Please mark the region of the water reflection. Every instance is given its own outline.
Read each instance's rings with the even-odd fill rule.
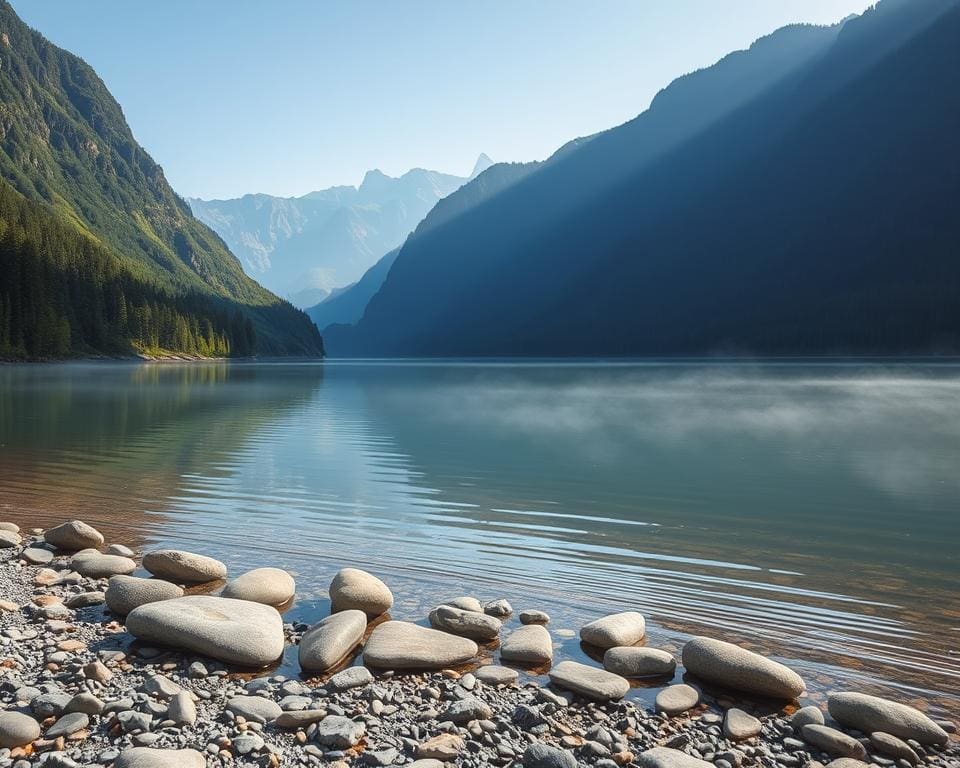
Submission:
[[[516,608],[543,607],[555,617],[555,628],[572,628],[608,609],[637,608],[650,617],[651,642],[677,647],[687,631],[702,631],[778,649],[816,676],[848,674],[948,693],[957,689],[960,667],[951,643],[960,621],[956,598],[960,440],[960,377],[953,367],[510,364],[336,364],[314,365],[8,366],[0,369],[0,479],[6,516],[36,526],[71,515],[85,516],[120,538],[196,547],[222,556],[235,570],[264,564],[286,566],[298,575],[299,598],[290,615],[307,617],[321,611],[329,578],[341,565],[358,564],[385,574],[400,594],[401,618],[423,617],[432,604],[463,593],[509,598]],[[560,654],[581,655],[576,640],[565,640]]]

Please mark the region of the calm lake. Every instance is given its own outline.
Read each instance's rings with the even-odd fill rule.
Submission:
[[[816,700],[831,686],[850,685],[960,711],[960,367],[946,364],[470,363],[333,361],[322,364],[92,364],[0,366],[0,517],[30,528],[79,517],[102,528],[110,539],[136,546],[178,546],[218,556],[236,573],[255,566],[285,566],[297,575],[298,598],[287,619],[313,621],[326,609],[326,587],[340,566],[354,565],[383,576],[398,597],[393,617],[422,620],[431,606],[462,594],[509,599],[515,609],[542,608],[551,614],[559,658],[581,658],[582,648],[564,633],[606,612],[636,609],[648,616],[649,644],[677,650],[690,633],[710,634],[764,650],[798,667]]]

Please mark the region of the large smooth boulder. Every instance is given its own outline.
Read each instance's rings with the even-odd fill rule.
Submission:
[[[553,657],[553,649],[552,640],[549,632],[543,625],[526,625],[512,631],[502,642],[500,650],[501,659],[529,665],[540,665],[550,663]]]
[[[448,605],[441,605],[429,613],[429,621],[434,628],[447,632],[481,641],[488,641],[496,639],[499,635],[502,623],[499,619],[487,614]]]
[[[202,753],[192,749],[158,749],[146,747],[132,747],[122,751],[114,763],[114,768],[206,768],[206,761]]]
[[[627,680],[610,672],[573,661],[563,661],[550,671],[549,676],[552,683],[589,698],[602,701],[621,699],[629,690],[630,686]]]
[[[656,648],[638,647],[614,647],[607,650],[603,656],[603,667],[613,673],[629,678],[640,678],[673,675],[676,667],[676,661],[670,653]]]
[[[40,725],[33,717],[17,712],[0,712],[0,748],[10,748],[23,746],[29,744],[40,737]]]
[[[89,548],[97,548],[103,545],[104,541],[103,535],[93,527],[79,520],[73,520],[61,524],[45,531],[44,538],[48,543],[61,550],[68,551],[77,551]]]
[[[313,626],[302,636],[299,646],[299,663],[302,668],[321,672],[331,669],[346,659],[351,652],[361,643],[367,624],[367,616],[363,611],[352,609],[330,615]]]
[[[295,593],[295,583],[293,578],[287,571],[277,568],[268,567],[251,570],[230,581],[221,593],[222,597],[245,600],[272,606],[280,606],[290,601]]]
[[[705,681],[724,687],[764,697],[779,699],[794,699],[804,691],[805,684],[798,674],[784,665],[728,642],[702,637],[696,637],[686,643],[682,652],[682,661],[687,671]]]
[[[921,712],[907,705],[874,696],[852,692],[842,692],[829,695],[828,701],[828,711],[837,722],[868,734],[879,731],[905,739],[913,739],[922,744],[945,744],[948,740],[948,734],[942,728]]]
[[[143,567],[158,578],[169,580],[178,583],[202,583],[224,579],[227,574],[227,568],[223,563],[213,558],[198,554],[179,550],[158,550],[145,554],[143,558]]]
[[[83,576],[91,578],[107,578],[117,575],[127,575],[133,573],[137,567],[136,562],[130,558],[114,555],[107,555],[95,550],[86,550],[78,553],[71,558],[70,567]]]
[[[251,667],[264,667],[281,657],[284,646],[283,624],[279,613],[271,607],[246,601],[210,596],[187,596],[179,598],[146,604],[132,610],[126,618],[126,628],[137,638],[205,655],[229,663]]]
[[[148,579],[124,575],[110,577],[105,595],[107,605],[111,612],[120,615],[125,615],[137,607],[150,603],[182,597],[184,593],[182,588],[170,582],[158,579]]]
[[[639,612],[629,611],[606,616],[584,625],[580,631],[580,637],[583,642],[603,649],[624,646],[631,646],[642,640],[645,634],[645,619]]]
[[[666,747],[655,747],[639,754],[636,763],[643,768],[713,768],[713,764],[686,754],[679,750]]]
[[[387,621],[376,627],[368,639],[363,652],[363,662],[372,667],[388,669],[440,669],[464,663],[475,657],[478,652],[478,645],[472,640],[436,630],[401,621]]]
[[[385,613],[393,606],[393,595],[384,582],[366,571],[353,568],[344,568],[339,571],[332,581],[329,591],[332,612],[355,609],[360,610],[372,617]]]

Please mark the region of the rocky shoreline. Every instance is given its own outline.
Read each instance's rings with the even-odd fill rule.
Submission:
[[[226,564],[200,554],[164,549],[138,555],[120,543],[106,546],[102,534],[78,520],[46,530],[22,531],[12,523],[0,523],[0,768],[95,766],[150,768],[168,766],[347,766],[439,768],[445,763],[467,766],[698,768],[817,768],[820,763],[839,768],[937,766],[960,768],[960,749],[953,722],[937,722],[911,706],[850,691],[831,694],[826,713],[814,706],[800,707],[805,681],[787,666],[715,638],[693,638],[680,653],[686,682],[670,685],[678,660],[665,651],[644,646],[645,622],[641,614],[627,610],[584,624],[579,636],[603,663],[554,662],[548,615],[535,609],[515,613],[506,599],[456,598],[430,611],[428,627],[413,622],[424,618],[390,616],[394,598],[387,584],[361,569],[343,568],[330,584],[331,615],[310,627],[284,622],[280,611],[294,599],[296,587],[289,573],[265,567],[229,579]],[[624,698],[635,678],[663,682],[654,710]],[[294,643],[303,675],[298,679],[252,670],[268,668]],[[550,683],[521,682],[517,668],[545,674]],[[142,566],[153,578],[131,575]]]

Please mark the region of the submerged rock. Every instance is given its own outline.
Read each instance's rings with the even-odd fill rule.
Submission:
[[[852,692],[830,694],[828,701],[828,709],[831,716],[843,725],[857,729],[868,734],[879,731],[905,739],[913,739],[922,744],[945,744],[948,740],[948,734],[942,728],[921,712],[909,706],[878,697]]]
[[[369,616],[378,616],[389,611],[393,604],[393,595],[384,582],[366,571],[353,568],[344,568],[337,573],[332,582],[329,590],[332,613],[351,609],[360,610]]]
[[[486,641],[492,640],[498,637],[502,624],[497,618],[484,613],[455,607],[451,605],[441,605],[429,613],[429,620],[432,626],[443,631],[477,640]]]
[[[367,616],[362,610],[350,609],[330,615],[310,628],[301,638],[298,652],[301,667],[308,670],[325,671],[334,667],[345,659],[361,642],[367,626]]]
[[[629,611],[606,616],[584,625],[580,631],[580,637],[583,642],[601,648],[610,648],[624,646],[631,646],[642,640],[645,634],[645,619],[639,612]]]
[[[230,581],[222,591],[221,597],[246,600],[272,606],[280,606],[290,601],[295,593],[295,583],[293,577],[285,570],[267,567],[255,569],[247,572]]]
[[[588,698],[599,700],[614,700],[622,698],[629,690],[629,682],[625,679],[610,672],[573,661],[563,661],[550,671],[549,676],[552,683],[580,694]]]
[[[225,662],[252,667],[264,667],[279,658],[284,648],[283,624],[280,615],[273,608],[252,602],[207,596],[187,596],[139,606],[129,613],[126,622],[127,630],[138,638],[206,655]]]
[[[798,674],[784,665],[731,643],[710,638],[696,637],[685,644],[682,653],[682,660],[687,671],[705,681],[736,690],[761,696],[780,699],[794,699],[806,689],[803,681]]]
[[[143,567],[157,577],[180,583],[201,583],[220,580],[225,578],[227,574],[227,568],[223,563],[213,558],[198,554],[179,550],[156,550],[143,556]]]
[[[461,664],[475,657],[479,650],[477,644],[472,640],[402,621],[387,621],[376,627],[370,636],[363,651],[364,662],[370,666],[387,669],[440,669]]]

